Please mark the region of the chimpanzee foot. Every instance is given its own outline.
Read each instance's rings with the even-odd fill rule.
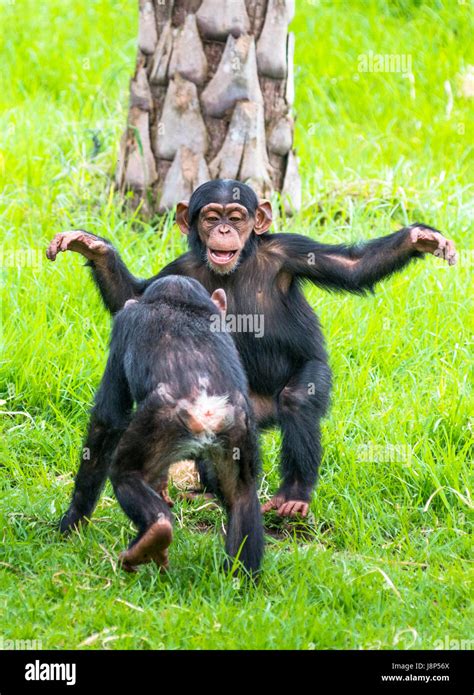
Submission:
[[[168,519],[161,519],[156,522],[126,551],[120,554],[119,560],[124,570],[131,572],[135,572],[138,565],[145,564],[154,560],[162,572],[168,568],[168,548],[172,539],[172,525]]]
[[[261,507],[262,514],[275,509],[280,517],[294,517],[300,514],[303,518],[307,516],[309,509],[309,502],[298,500],[288,500],[284,495],[275,495]]]

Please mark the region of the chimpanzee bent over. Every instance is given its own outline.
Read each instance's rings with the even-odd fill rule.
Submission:
[[[443,258],[451,265],[457,260],[454,244],[433,228],[422,224],[415,224],[391,234],[360,244],[322,244],[302,235],[291,233],[271,234],[272,212],[270,201],[258,199],[251,187],[234,180],[216,180],[205,183],[195,190],[189,202],[178,203],[176,217],[180,230],[188,236],[189,251],[162,269],[158,275],[150,279],[139,279],[130,274],[114,247],[105,239],[80,230],[56,234],[48,249],[47,257],[53,261],[60,251],[75,251],[85,256],[106,306],[113,313],[119,311],[128,299],[140,296],[155,278],[173,274],[182,275],[198,279],[210,293],[221,286],[227,294],[229,314],[236,316],[262,315],[264,319],[264,333],[258,336],[251,331],[234,330],[233,337],[246,372],[256,415],[261,427],[278,424],[282,432],[281,485],[274,497],[263,506],[263,511],[276,508],[281,516],[306,515],[318,472],[321,457],[320,422],[328,407],[331,379],[322,333],[317,319],[301,290],[302,281],[308,280],[323,288],[362,294],[372,290],[376,283],[428,252]]]
[[[194,279],[169,275],[150,284],[139,301],[130,300],[115,317],[107,365],[97,394],[85,446],[92,449],[91,459],[81,462],[70,507],[61,522],[61,530],[65,532],[76,526],[93,512],[105,475],[109,475],[119,503],[138,528],[139,533],[121,559],[124,568],[133,571],[137,565],[154,560],[161,569],[168,566],[168,549],[172,536],[171,514],[166,490],[169,466],[185,458],[199,456],[206,460],[206,473],[228,514],[226,549],[230,559],[237,557],[251,574],[259,570],[263,551],[263,528],[256,487],[259,465],[258,444],[246,377],[232,339],[227,333],[214,330],[216,312],[226,313],[226,297],[222,289],[216,290],[211,298],[205,289]]]

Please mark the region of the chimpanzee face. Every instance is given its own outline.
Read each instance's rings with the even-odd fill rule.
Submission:
[[[190,227],[187,216],[188,208],[188,203],[179,203],[177,210],[177,222],[182,232],[187,234],[196,233],[202,245],[208,266],[215,272],[221,275],[228,274],[235,270],[239,262],[240,256],[252,233],[261,234],[267,231],[272,222],[272,214],[270,201],[262,200],[253,215],[244,205],[234,201],[226,203],[210,202],[202,207],[197,218],[197,222]]]
[[[253,230],[254,220],[245,207],[237,203],[223,205],[216,203],[210,203],[201,209],[198,220],[198,230],[199,236],[206,248],[208,265],[217,272],[226,274],[232,271],[237,264],[240,254]]]

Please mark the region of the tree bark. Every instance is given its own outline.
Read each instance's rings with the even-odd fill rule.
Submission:
[[[130,101],[127,127],[121,140],[116,179],[121,194],[132,192],[128,196],[134,206],[140,204],[146,217],[169,210],[180,200],[188,198],[196,186],[212,178],[234,178],[248,183],[263,197],[278,191],[287,212],[301,207],[301,191],[297,160],[293,148],[293,35],[287,31],[294,11],[294,0],[140,0],[138,50],[135,74],[130,83]]]

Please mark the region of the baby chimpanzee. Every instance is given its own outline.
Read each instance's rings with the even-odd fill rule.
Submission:
[[[263,552],[263,529],[256,487],[259,464],[258,444],[246,378],[236,349],[229,334],[215,331],[216,308],[226,314],[226,294],[218,288],[211,297],[198,281],[187,277],[167,276],[152,283],[138,300],[129,300],[115,317],[108,360],[92,413],[89,437],[99,436],[105,439],[98,456],[109,459],[109,474],[116,496],[124,511],[138,527],[139,533],[120,559],[124,568],[133,571],[136,566],[153,560],[161,569],[168,566],[168,548],[172,538],[172,518],[165,490],[169,466],[182,459],[204,457],[208,463],[207,476],[212,480],[228,514],[226,550],[231,559],[237,555],[248,572],[259,570]],[[71,504],[61,523],[61,531],[68,531],[92,512],[97,500],[96,486],[89,473],[83,476],[79,470]]]

